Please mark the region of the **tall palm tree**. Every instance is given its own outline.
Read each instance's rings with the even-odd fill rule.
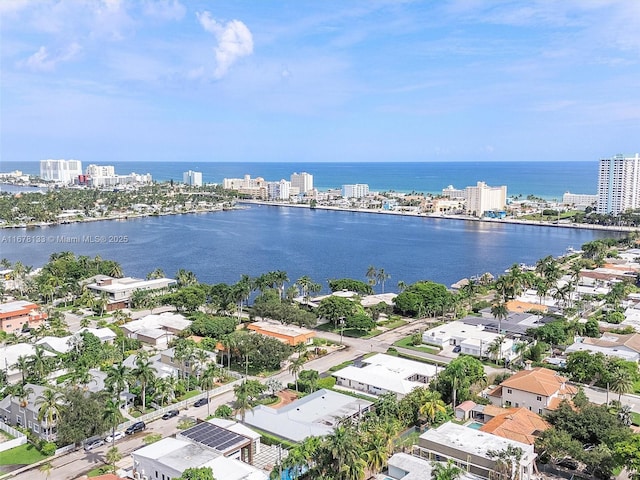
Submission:
[[[15,368],[20,371],[22,379],[22,384],[24,384],[29,370],[30,364],[29,359],[26,355],[22,355],[17,358],[16,363],[12,365],[12,368]]]
[[[372,287],[376,285],[377,279],[377,270],[375,266],[371,265],[368,268],[365,276],[367,277],[369,285],[373,286]]]
[[[214,388],[216,384],[216,380],[218,376],[218,367],[211,362],[201,375],[200,382],[200,387],[207,391],[207,398],[209,398],[209,394],[210,390]],[[210,414],[210,402],[207,403],[207,416],[211,415]]]
[[[150,361],[143,356],[137,355],[134,369],[130,372],[131,377],[139,382],[141,387],[142,407],[142,411],[146,413],[146,394],[147,386],[153,383],[156,377],[157,372]]]
[[[102,419],[106,421],[112,430],[112,447],[115,447],[115,430],[122,417],[120,411],[119,406],[119,402],[109,398],[106,402],[105,407],[102,413]]]
[[[376,279],[377,283],[381,284],[382,290],[383,295],[385,291],[385,282],[392,277],[391,276],[391,275],[387,273],[384,269],[385,268],[380,268],[377,273],[376,275]]]
[[[119,405],[121,394],[125,391],[129,384],[130,374],[129,368],[122,364],[112,365],[107,371],[107,376],[105,380],[106,386],[110,389]]]
[[[294,375],[295,381],[296,391],[298,391],[298,374],[302,369],[304,365],[305,361],[305,357],[303,355],[299,355],[298,357],[290,362],[288,369],[289,372]]]
[[[42,394],[36,397],[34,404],[38,409],[37,417],[39,422],[45,421],[46,436],[47,440],[51,440],[51,431],[60,417],[63,411],[62,394],[51,389],[44,389]]]
[[[236,414],[240,414],[242,422],[245,422],[246,411],[251,409],[252,407],[250,399],[249,392],[247,391],[246,380],[239,384],[234,387],[235,399],[234,403]]]
[[[506,320],[509,314],[507,307],[505,302],[498,301],[492,305],[491,309],[491,313],[498,321],[498,334],[502,334],[501,324],[503,320]]]
[[[382,436],[373,434],[369,436],[368,440],[366,444],[364,453],[367,467],[372,474],[376,474],[382,470],[386,464],[389,454],[386,439]]]

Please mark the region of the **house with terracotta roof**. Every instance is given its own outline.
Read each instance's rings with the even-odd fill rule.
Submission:
[[[481,431],[530,445],[534,445],[536,438],[544,431],[552,426],[544,420],[537,414],[523,407],[507,409],[490,420],[479,429]]]
[[[40,326],[47,318],[47,314],[41,311],[39,305],[31,302],[19,300],[6,303],[0,304],[0,329],[7,333],[19,333],[23,328],[28,327],[34,328]]]
[[[576,387],[568,384],[566,378],[559,375],[553,370],[541,367],[531,368],[531,362],[528,361],[524,370],[520,371],[504,381],[497,387],[488,393],[488,398],[493,405],[509,407],[524,407],[538,414],[542,414],[547,411],[556,409],[563,399],[570,400],[577,392]]]
[[[277,339],[292,346],[302,343],[308,345],[312,343],[313,339],[316,335],[315,331],[291,325],[287,325],[269,321],[259,321],[248,324],[247,328],[254,331],[259,334]]]

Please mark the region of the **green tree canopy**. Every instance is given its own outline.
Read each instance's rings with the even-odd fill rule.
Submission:
[[[453,294],[447,290],[444,285],[430,281],[420,281],[409,286],[395,298],[395,309],[403,315],[418,316],[429,312],[434,313],[438,311],[444,310],[447,306],[452,304],[453,298]]]
[[[216,480],[213,475],[213,470],[209,467],[201,467],[197,468],[189,468],[184,471],[180,477],[173,480]]]
[[[335,292],[345,290],[357,293],[363,295],[369,295],[373,294],[373,290],[372,286],[364,282],[353,279],[345,278],[343,279],[333,279],[328,281],[329,287],[332,292]]]

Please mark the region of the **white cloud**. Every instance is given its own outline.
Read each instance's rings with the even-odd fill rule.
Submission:
[[[59,52],[55,55],[51,55],[46,47],[42,46],[33,54],[21,63],[21,65],[31,70],[38,71],[53,71],[59,63],[70,61],[78,55],[81,50],[80,45],[72,42],[64,51]]]
[[[215,78],[221,78],[227,73],[229,69],[239,58],[253,54],[253,38],[251,32],[244,23],[238,20],[233,20],[226,22],[220,22],[213,18],[210,13],[206,11],[202,13],[197,13],[197,18],[204,29],[215,36],[218,44],[214,50],[217,64],[214,73]]]
[[[146,0],[143,4],[143,12],[148,16],[158,18],[162,20],[179,20],[183,18],[186,12],[186,8],[181,4],[179,0]]]

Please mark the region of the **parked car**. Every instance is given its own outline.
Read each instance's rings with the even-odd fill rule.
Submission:
[[[461,347],[460,345],[456,345],[453,349],[453,352],[456,353],[460,353],[461,351]]]
[[[146,424],[142,421],[140,421],[135,423],[130,426],[125,430],[125,434],[130,435],[142,431],[146,429]]]
[[[575,459],[567,457],[559,461],[557,465],[564,467],[570,470],[576,470],[579,466],[579,464]]]
[[[104,438],[105,443],[109,444],[113,442],[113,441],[117,441],[121,439],[125,436],[125,433],[121,431],[115,431],[113,434],[108,436]]]
[[[96,439],[87,440],[85,443],[84,447],[85,451],[90,451],[94,449],[104,445],[104,441],[100,438],[94,438]]]
[[[175,409],[174,410],[170,410],[165,413],[162,417],[163,420],[167,420],[176,416],[179,415],[179,410]]]
[[[208,398],[199,398],[194,404],[195,407],[199,407],[208,404]]]

